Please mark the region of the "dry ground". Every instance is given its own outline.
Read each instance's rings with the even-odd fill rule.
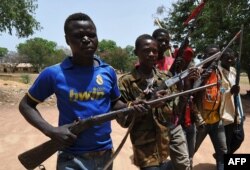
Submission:
[[[43,142],[49,140],[43,134],[28,124],[20,114],[18,110],[18,104],[21,98],[26,92],[29,86],[24,84],[12,81],[0,79],[0,121],[1,125],[0,132],[0,157],[1,163],[0,170],[22,170],[26,169],[18,162],[17,155]],[[194,170],[211,170],[215,169],[215,161],[212,156],[213,152],[213,148],[210,139],[207,137],[194,158]],[[130,140],[128,138],[122,150],[114,162],[114,170],[137,170],[137,168],[131,163],[132,151]],[[54,125],[56,126],[58,114],[53,97],[46,102],[46,103],[39,106],[39,108],[43,114],[44,118]],[[121,128],[115,121],[112,121],[112,130],[113,128],[112,136],[114,143],[115,150],[126,132],[126,129]],[[248,132],[250,131],[250,117],[247,116],[244,127],[246,133],[245,140],[237,153],[250,153],[250,137]],[[55,170],[56,154],[43,163],[48,170]],[[249,116],[250,112],[250,98],[243,97],[243,101],[245,111]],[[244,83],[241,87],[241,93],[244,95],[247,89],[249,90],[250,88],[249,84]]]

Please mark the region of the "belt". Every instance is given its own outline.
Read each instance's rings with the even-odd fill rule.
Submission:
[[[99,151],[89,152],[81,154],[79,155],[82,157],[88,158],[93,157],[98,157],[102,156],[106,153],[111,153],[114,151],[111,149],[107,149],[109,150],[105,150]]]

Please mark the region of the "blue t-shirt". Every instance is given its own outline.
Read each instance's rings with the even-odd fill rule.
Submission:
[[[93,116],[109,112],[111,107],[111,102],[116,100],[121,96],[117,84],[117,79],[116,74],[113,68],[96,57],[94,59],[99,62],[99,66],[95,67],[84,67],[73,65],[71,57],[67,57],[62,63],[48,67],[41,72],[30,89],[29,90],[28,94],[34,101],[41,102],[53,94],[55,94],[57,98],[57,104],[59,112],[59,126],[71,123],[79,119],[77,118],[84,119]],[[97,126],[94,126],[85,130],[79,135],[75,144],[64,150],[75,153],[81,153],[108,149],[112,148],[112,143],[110,135],[111,131],[111,122],[109,121]]]

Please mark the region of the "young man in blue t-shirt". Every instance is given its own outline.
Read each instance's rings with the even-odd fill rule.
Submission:
[[[66,58],[62,63],[45,68],[40,74],[20,103],[19,108],[21,113],[27,121],[42,132],[48,137],[64,146],[63,150],[59,151],[57,165],[57,170],[68,169],[103,169],[104,165],[110,158],[112,154],[112,141],[110,136],[111,130],[111,122],[109,121],[99,125],[87,129],[77,136],[70,131],[66,125],[80,119],[85,119],[89,117],[98,115],[109,112],[111,110],[115,110],[127,107],[127,105],[120,100],[120,93],[117,86],[117,78],[114,69],[109,65],[104,63],[94,55],[98,45],[98,41],[95,24],[88,15],[81,13],[76,13],[71,15],[66,19],[64,27],[66,43],[70,46],[72,52],[72,56]],[[58,127],[54,127],[43,118],[36,106],[47,98],[53,94],[57,96],[57,104],[59,112],[59,118]],[[148,111],[143,105],[137,105],[133,107],[135,111]]]

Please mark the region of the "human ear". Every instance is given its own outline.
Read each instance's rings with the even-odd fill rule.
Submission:
[[[135,50],[137,49],[133,50],[134,53],[137,57],[137,50]]]
[[[65,40],[67,44],[68,45],[69,45],[69,41],[67,35],[65,35]]]

